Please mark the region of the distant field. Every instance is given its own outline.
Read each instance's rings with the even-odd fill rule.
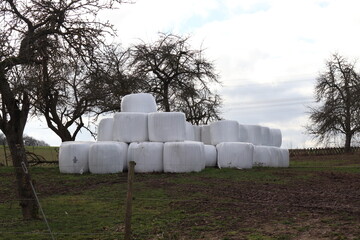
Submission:
[[[58,153],[59,147],[41,146],[37,146],[31,147],[33,146],[26,146],[26,151],[30,152],[43,157],[45,160],[50,161],[58,161]],[[13,165],[12,164],[11,157],[9,148],[6,146],[0,145],[0,165],[9,166]],[[31,160],[30,157],[29,160]]]
[[[132,225],[134,239],[163,239],[169,240],[202,239],[216,240],[243,239],[253,240],[298,239],[360,239],[360,154],[344,155],[313,157],[298,157],[291,159],[291,168],[255,168],[247,170],[209,168],[199,173],[175,174],[136,174],[134,186],[133,218]],[[124,212],[127,173],[101,175],[89,174],[80,175],[60,174],[57,166],[32,166],[31,172],[52,231],[56,239],[123,239],[124,223]],[[26,222],[22,221],[16,195],[15,179],[12,167],[0,167],[0,239],[50,239],[45,223],[41,221]]]

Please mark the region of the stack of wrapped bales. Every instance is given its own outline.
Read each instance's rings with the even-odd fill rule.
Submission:
[[[254,145],[250,143],[236,142],[223,142],[218,144],[217,144],[216,148],[218,153],[218,167],[221,168],[240,168],[238,169],[247,168],[252,168],[253,164],[253,153]]]
[[[199,172],[205,168],[204,145],[199,142],[166,142],[164,145],[164,172],[172,172],[176,173],[189,172]]]
[[[109,141],[103,141],[99,142],[96,142],[92,144],[89,150],[89,169],[91,173],[101,174],[106,173],[113,173],[122,172],[124,167],[126,166],[126,162],[128,145],[126,143]]]
[[[104,118],[103,120],[102,118],[98,126],[98,137],[97,135],[98,141],[112,141],[113,137],[112,138],[113,129],[113,125],[114,119],[112,118]]]
[[[112,140],[116,141],[129,143],[132,142],[143,142],[149,140],[148,131],[148,116],[146,113],[132,112],[120,112],[114,114],[114,119],[112,136]]]
[[[180,112],[155,112],[153,113],[149,113],[148,116],[149,140],[153,142],[180,142],[185,141],[186,135],[186,125],[185,114]]]
[[[211,145],[204,145],[204,149],[205,165],[207,167],[213,167],[217,166],[217,151],[215,146]]]
[[[72,173],[81,174],[85,173],[89,171],[89,150],[92,144],[91,142],[63,142],[60,147],[59,152],[59,166],[60,172],[65,173]]]
[[[130,94],[123,97],[121,103],[121,111],[124,112],[134,112],[147,113],[156,112],[157,110],[156,102],[154,97],[150,94],[146,93],[139,93],[135,94]]]
[[[88,171],[99,174],[121,172],[127,169],[129,161],[136,161],[135,172],[197,172],[202,170],[206,167],[233,168],[250,168],[254,166],[279,167],[289,167],[289,153],[287,149],[281,149],[282,138],[280,129],[275,129],[258,125],[246,125],[230,120],[221,120],[207,125],[195,126],[188,122],[184,113],[180,112],[157,112],[156,102],[152,94],[142,93],[124,96],[121,103],[121,112],[117,113],[111,118],[105,118],[100,121],[98,128],[98,141],[94,143],[88,142],[65,142],[60,146],[59,161],[60,172],[67,173],[83,173]]]
[[[128,162],[132,161],[136,162],[135,168],[135,172],[163,172],[163,152],[164,144],[160,142],[134,142],[129,145],[128,154]]]

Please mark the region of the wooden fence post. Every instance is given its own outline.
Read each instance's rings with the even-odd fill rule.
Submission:
[[[131,227],[132,207],[132,200],[134,175],[134,168],[136,164],[134,161],[130,161],[129,163],[128,176],[128,187],[126,203],[125,223],[125,236],[124,240],[131,240],[132,236],[131,235]]]

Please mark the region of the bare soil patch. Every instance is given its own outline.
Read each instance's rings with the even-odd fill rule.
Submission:
[[[185,211],[190,217],[174,228],[183,233],[189,233],[189,237],[197,233],[200,239],[207,239],[202,234],[226,237],[226,239],[252,239],[264,239],[268,237],[276,239],[359,239],[360,235],[360,174],[333,172],[317,172],[313,171],[310,179],[298,179],[282,184],[267,182],[263,183],[242,181],[238,182],[225,179],[193,177],[194,183],[172,184],[166,184],[166,179],[159,181],[153,179],[147,183],[153,187],[162,187],[174,201],[170,205],[175,209]],[[288,171],[284,172],[280,170],[274,174],[291,178],[292,173]],[[185,195],[194,196],[187,200],[183,200]],[[294,176],[299,175],[295,171]],[[207,184],[195,184],[200,182]]]

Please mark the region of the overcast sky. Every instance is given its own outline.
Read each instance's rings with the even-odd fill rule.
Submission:
[[[214,62],[223,86],[215,87],[224,99],[222,118],[238,121],[245,124],[258,124],[281,129],[283,134],[283,148],[299,148],[313,146],[314,142],[305,133],[304,127],[308,120],[307,110],[306,106],[313,105],[313,90],[316,77],[324,68],[326,59],[336,52],[352,60],[357,60],[360,56],[360,13],[360,1],[356,0],[136,0],[134,4],[122,4],[119,9],[107,12],[99,16],[102,20],[109,20],[118,30],[117,42],[122,43],[124,47],[138,43],[140,38],[146,42],[152,42],[156,40],[159,32],[174,33],[191,37],[191,44],[194,49],[204,48],[206,57]],[[40,123],[38,119],[32,119],[26,128],[25,133],[47,142],[52,145],[60,145],[60,139],[47,128],[45,122]],[[90,135],[83,133],[77,140],[91,140]]]

